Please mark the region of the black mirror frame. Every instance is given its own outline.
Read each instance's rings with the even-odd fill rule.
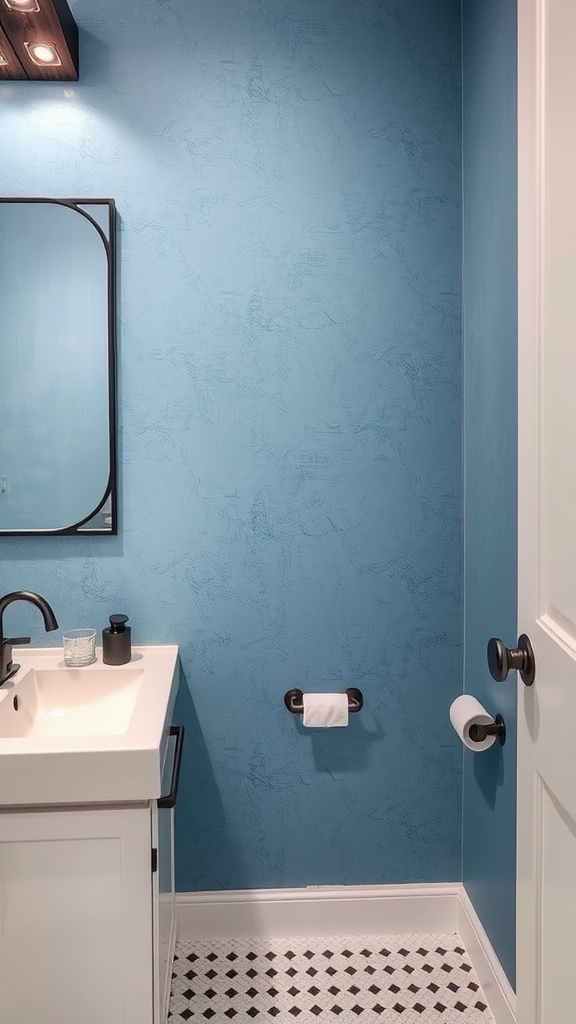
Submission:
[[[104,198],[65,198],[59,199],[44,197],[0,197],[0,203],[36,203],[60,205],[74,210],[87,219],[98,233],[104,246],[107,260],[108,346],[109,463],[109,475],[104,495],[96,507],[85,517],[67,527],[57,529],[11,530],[0,530],[0,536],[95,536],[104,537],[118,535],[117,426],[116,357],[116,208],[114,199]],[[106,206],[108,210],[108,238],[97,221],[86,211],[85,206]],[[84,528],[103,508],[107,501],[110,501],[110,524],[105,528]]]

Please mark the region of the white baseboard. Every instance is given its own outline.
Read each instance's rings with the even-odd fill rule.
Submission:
[[[464,887],[461,885],[459,899],[459,918],[458,931],[469,956],[494,1018],[497,1024],[516,1024],[516,995],[509,982],[480,920]]]
[[[460,884],[411,885],[362,887],[358,886],[337,887],[323,886],[295,889],[245,890],[222,892],[177,893],[177,906],[178,938],[183,939],[250,936],[264,939],[289,935],[316,936],[457,931],[458,923]]]
[[[177,936],[180,941],[229,937],[273,938],[290,935],[307,936],[368,935],[457,932],[463,941],[486,997],[496,1024],[515,1024],[515,996],[481,923],[463,886],[459,883],[443,884],[362,887],[358,886],[340,887],[321,886],[296,889],[245,890],[217,892],[180,893],[176,894]]]

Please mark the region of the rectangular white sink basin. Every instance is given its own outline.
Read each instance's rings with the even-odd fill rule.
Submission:
[[[103,665],[99,649],[94,665],[74,669],[65,667],[62,649],[14,649],[13,658],[21,666],[17,674],[0,688],[0,806],[144,801],[159,797],[164,756],[178,681],[176,645],[133,648],[131,663],[119,667]]]
[[[0,706],[0,738],[63,736],[81,737],[88,736],[112,736],[126,733],[132,716],[144,673],[141,668],[115,673],[104,669],[82,676],[83,669],[30,669],[21,680],[12,701],[4,700]]]

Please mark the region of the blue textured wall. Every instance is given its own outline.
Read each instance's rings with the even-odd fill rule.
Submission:
[[[11,539],[0,542],[3,588],[34,587],[51,599],[64,626],[103,624],[111,611],[129,612],[136,641],[180,643],[185,679],[177,711],[189,729],[177,823],[178,885],[180,889],[457,879],[461,873],[461,751],[448,723],[447,706],[461,688],[460,147],[460,4],[454,0],[368,0],[160,2],[78,0],[72,7],[82,28],[82,82],[78,85],[4,85],[0,93],[5,148],[0,173],[4,192],[113,196],[120,212],[120,390],[121,535],[115,539]],[[364,690],[366,707],[346,731],[306,734],[281,702],[287,688],[341,689],[354,683]],[[43,641],[35,612],[10,608],[11,629],[30,628]]]
[[[516,678],[502,685],[491,680],[486,663],[486,643],[490,636],[500,636],[510,646],[516,641],[516,356],[517,352],[516,275],[516,0],[465,0],[463,29],[464,99],[463,131],[464,149],[464,417],[465,689],[475,695],[492,714],[502,713],[508,729],[505,748],[495,745],[486,755],[465,754],[464,775],[463,874],[465,885],[512,983],[515,977]]]

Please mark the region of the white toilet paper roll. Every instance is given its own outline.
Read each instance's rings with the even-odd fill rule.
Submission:
[[[322,728],[333,727],[342,727],[348,725],[348,695],[344,693],[303,693],[303,725],[307,727],[318,727]]]
[[[453,727],[460,738],[467,747],[476,752],[485,750],[492,746],[496,739],[496,736],[489,736],[481,742],[475,742],[470,739],[469,732],[470,727],[475,724],[484,725],[489,725],[493,723],[494,719],[479,702],[476,698],[467,693],[456,698],[450,706],[450,719]]]

